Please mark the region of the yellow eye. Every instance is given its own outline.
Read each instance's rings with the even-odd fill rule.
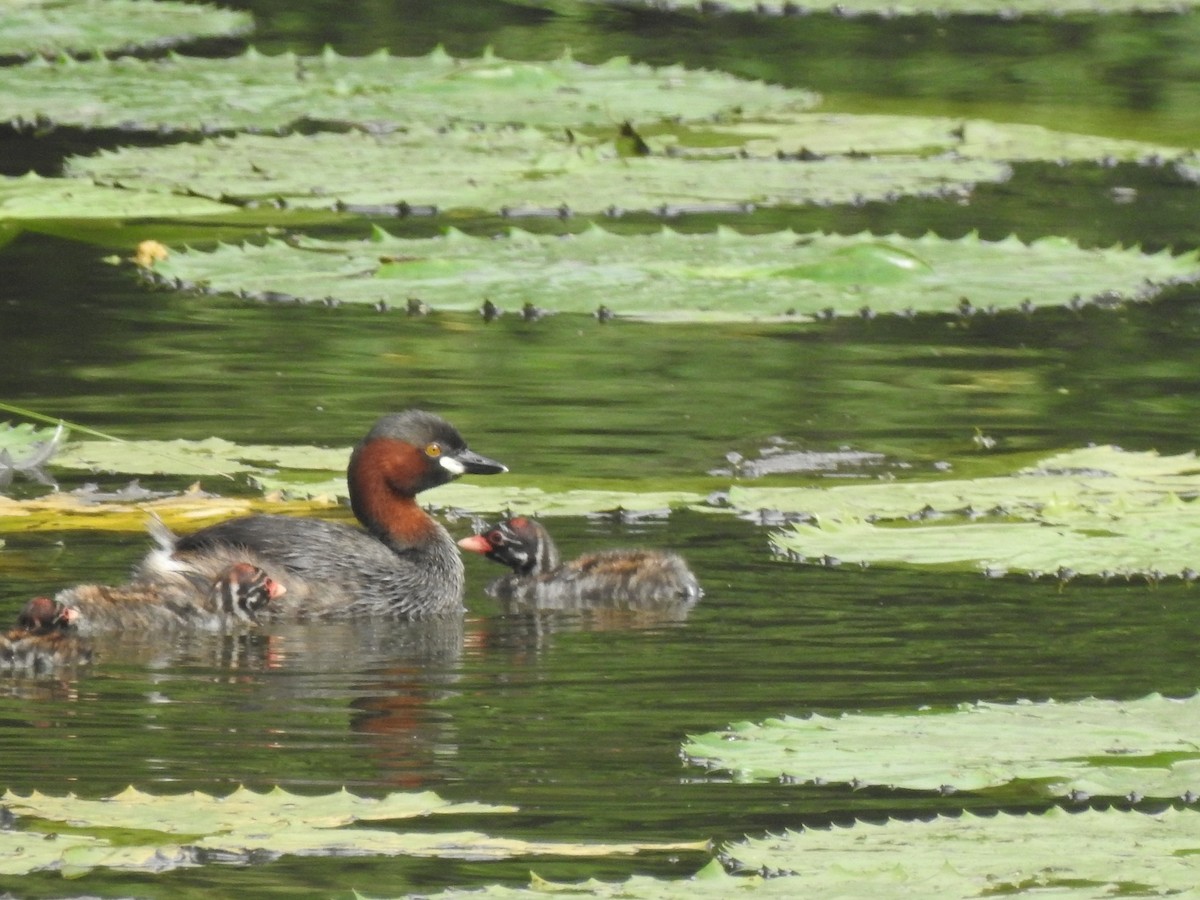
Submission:
[[[431,458],[438,458],[442,453],[442,449],[438,443],[430,443],[425,448],[425,454]]]

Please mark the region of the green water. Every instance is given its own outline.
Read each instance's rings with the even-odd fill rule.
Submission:
[[[1172,584],[1072,582],[794,565],[770,556],[769,527],[725,516],[682,513],[637,523],[565,518],[551,523],[566,555],[624,543],[677,548],[688,557],[708,594],[685,620],[505,617],[482,589],[494,572],[485,560],[468,559],[468,618],[460,629],[370,625],[273,626],[243,638],[125,636],[104,646],[96,668],[78,679],[0,683],[0,770],[4,787],[99,797],[133,785],[155,792],[282,786],[302,792],[432,789],[449,798],[519,805],[520,813],[429,825],[556,840],[706,840],[866,817],[984,807],[986,801],[796,785],[742,785],[679,761],[684,736],[776,715],[1031,698],[1131,697],[1194,692],[1198,589]],[[349,308],[267,306],[149,291],[101,258],[157,231],[104,225],[89,228],[90,244],[27,232],[0,250],[0,383],[4,399],[124,436],[349,446],[380,412],[421,405],[447,415],[477,448],[524,476],[643,486],[696,478],[720,487],[727,452],[754,457],[776,437],[819,452],[847,448],[884,454],[898,478],[969,469],[978,462],[977,431],[997,439],[993,456],[1056,451],[1095,442],[1176,453],[1193,449],[1200,410],[1200,292],[1180,286],[1156,304],[1118,309],[780,325],[658,326],[561,315],[534,322],[451,314],[421,318]],[[833,91],[843,108],[963,112],[1160,140],[1195,141],[1195,74],[1184,64],[1200,39],[1200,17],[1115,17],[1104,24],[874,21],[717,19],[600,9],[574,19],[500,3],[296,4],[256,2],[263,48],[426,51],[438,40],[460,55],[490,44],[508,55],[545,56],[570,41],[584,60],[624,51],[656,63],[681,60]],[[1010,184],[980,189],[968,205],[931,201],[761,213],[736,220],[744,228],[1038,236],[1191,248],[1200,243],[1197,191],[1164,169],[1021,166]],[[351,887],[376,896],[526,879],[692,874],[708,856],[687,853],[590,860],[521,859],[497,863],[402,859],[295,859],[140,876],[99,872],[67,884],[57,874],[20,878],[20,897],[348,896]],[[9,620],[26,598],[78,581],[119,581],[146,547],[143,536],[76,531],[66,521],[61,532],[12,533],[0,555],[0,620]],[[81,136],[3,137],[4,166],[48,165]],[[1110,64],[1123,37],[1165,57],[1152,69]],[[440,222],[388,222],[389,230],[429,233]],[[350,218],[323,232],[362,235],[367,224]],[[1113,187],[1137,187],[1135,203],[1113,203]],[[1052,62],[1097,78],[1050,77]],[[715,218],[690,217],[679,228],[711,229]],[[87,478],[115,490],[123,481],[101,473]],[[147,487],[179,488],[174,480],[142,479]],[[484,233],[501,222],[456,223]]]

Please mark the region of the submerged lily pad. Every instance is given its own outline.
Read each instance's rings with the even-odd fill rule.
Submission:
[[[439,49],[423,57],[395,57],[383,51],[366,57],[343,57],[332,51],[308,58],[289,53],[269,57],[252,50],[238,57],[211,59],[172,55],[162,60],[117,59],[39,61],[0,72],[0,117],[21,120],[45,120],[64,125],[111,128],[115,122],[131,130],[282,130],[304,122],[371,124],[389,129],[422,124],[440,126],[455,122],[534,125],[576,129],[590,125],[615,127],[627,118],[644,123],[670,118],[705,119],[720,113],[746,113],[767,109],[805,109],[817,103],[813,93],[744,80],[722,73],[672,67],[656,68],[617,57],[597,66],[580,63],[566,55],[551,61],[518,61],[498,58],[489,53],[477,59],[453,59]]]
[[[35,791],[28,798],[6,791],[0,802],[23,820],[37,820],[42,829],[60,822],[73,831],[63,843],[47,840],[37,831],[0,831],[0,874],[17,874],[56,869],[73,876],[95,867],[155,871],[202,864],[206,852],[218,851],[224,860],[248,862],[268,855],[407,855],[467,859],[500,859],[523,855],[596,856],[635,853],[644,850],[697,850],[705,846],[696,842],[592,844],[555,843],[498,838],[475,832],[418,833],[344,826],[363,821],[404,820],[436,814],[514,813],[515,807],[449,802],[432,793],[390,794],[380,800],[361,798],[344,791],[324,796],[300,796],[278,788],[263,794],[241,788],[223,799],[198,792],[172,796],[156,796],[130,788],[116,796],[100,800],[48,796]]]
[[[294,135],[278,138],[250,134],[158,148],[129,148],[68,160],[67,174],[101,183],[221,198],[243,203],[278,203],[301,208],[364,207],[385,213],[408,208],[468,209],[517,214],[527,210],[599,213],[619,209],[667,211],[677,208],[848,202],[969,189],[976,182],[1004,180],[1009,167],[992,161],[909,157],[855,159],[840,157],[814,163],[775,159],[691,159],[654,156],[626,158],[611,147],[576,145],[526,129],[475,131],[453,128],[430,144],[417,132],[376,136],[362,133]]]
[[[77,219],[123,219],[213,215],[230,212],[235,208],[211,199],[111,186],[95,185],[83,179],[45,178],[33,173],[18,177],[0,177],[0,221],[68,218]]]
[[[986,791],[1000,788],[1037,795],[1090,795],[1174,798],[1190,793],[1200,794],[1200,695],[1178,701],[1157,695],[1126,702],[1091,699],[1078,702],[965,703],[952,712],[790,717],[755,724],[744,723],[687,740],[682,752],[695,765],[732,772],[738,780],[849,784],[928,791]]]
[[[742,508],[765,508],[804,514],[813,521],[772,536],[777,547],[793,556],[958,567],[972,565],[991,571],[1048,572],[1064,568],[1086,574],[1179,573],[1188,578],[1200,564],[1200,504],[1200,464],[1192,453],[1164,458],[1153,452],[1135,453],[1112,447],[1093,447],[1057,455],[1008,476],[962,480],[857,484],[828,488],[761,489],[736,486],[729,493],[730,503]]]
[[[246,12],[223,9],[209,4],[160,0],[104,0],[103,4],[91,0],[7,0],[0,8],[0,57],[26,57],[37,55],[112,53],[136,49],[161,49],[202,38],[240,36],[253,30],[253,18]]]
[[[217,248],[214,252],[174,251],[154,269],[163,282],[250,296],[290,296],[311,301],[333,296],[343,302],[402,305],[407,297],[417,297],[435,309],[474,310],[486,299],[509,309],[528,303],[550,311],[591,312],[606,304],[621,314],[655,318],[751,318],[782,315],[857,314],[864,305],[876,312],[958,312],[966,304],[1000,309],[1067,304],[1077,297],[1101,296],[1106,303],[1151,297],[1161,284],[1200,278],[1200,257],[1195,253],[1150,255],[1124,248],[1086,250],[1066,239],[983,241],[973,234],[957,241],[926,237],[777,233],[747,237],[724,227],[714,233],[685,235],[666,229],[652,236],[623,236],[595,227],[568,237],[540,236],[513,229],[503,239],[473,238],[454,230],[437,239],[398,239],[378,230],[369,241],[328,241],[306,238]]]

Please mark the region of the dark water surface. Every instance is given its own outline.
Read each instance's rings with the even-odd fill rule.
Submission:
[[[625,544],[679,548],[691,561],[708,594],[686,618],[505,616],[482,591],[494,568],[470,558],[467,621],[438,626],[355,623],[275,625],[248,636],[123,637],[101,644],[98,665],[74,678],[0,682],[0,787],[97,797],[123,790],[228,792],[238,785],[306,792],[432,789],[449,798],[520,806],[518,815],[461,817],[427,826],[551,840],[704,840],[853,819],[987,806],[991,801],[790,785],[741,785],[679,761],[684,736],[781,714],[946,705],[964,701],[1192,694],[1200,591],[1175,583],[1075,582],[795,565],[770,556],[768,527],[719,514],[679,513],[635,523],[567,517],[550,522],[565,554]],[[816,452],[849,448],[888,455],[900,477],[969,470],[978,463],[977,430],[999,441],[992,457],[1021,459],[1096,442],[1169,452],[1191,451],[1200,414],[1200,308],[1196,288],[1178,288],[1153,305],[1118,309],[780,325],[658,326],[562,315],[534,323],[451,314],[418,319],[351,308],[265,306],[146,290],[101,258],[156,231],[100,226],[89,244],[27,232],[0,250],[0,393],[3,399],[131,438],[185,438],[349,446],[379,413],[418,404],[447,415],[476,447],[523,475],[596,478],[615,488],[706,477],[732,450],[752,458],[776,437]],[[1068,85],[1022,68],[1049,46],[1069,71],[1101,62],[1112,38],[1131,32],[1149,48],[1198,41],[1198,17],[1113,17],[1105,25],[848,22],[827,17],[769,22],[599,10],[580,20],[504,4],[260,4],[264,48],[425,51],[439,41],[460,55],[493,43],[499,52],[536,58],[571,41],[584,59],[639,49],[639,58],[723,67],[829,90],[840,70],[845,107],[970,105],[1042,122],[1068,106],[1103,132],[1194,142],[1196,121],[1177,104],[1197,87],[1182,66]],[[967,207],[921,200],[849,209],[774,211],[738,222],[747,228],[1037,236],[1062,233],[1092,245],[1119,242],[1186,249],[1200,244],[1197,191],[1160,169],[1024,166],[1008,185],[982,189]],[[69,885],[57,874],[20,879],[20,897],[347,896],[351,887],[376,896],[544,876],[618,878],[634,872],[688,876],[708,858],[700,853],[492,863],[405,859],[309,859],[141,876],[97,872]],[[26,598],[78,581],[120,581],[145,548],[144,536],[78,531],[65,521],[60,532],[10,533],[0,557],[0,621],[8,621]],[[62,151],[54,138],[7,137],[5,166]],[[945,58],[951,72],[923,82],[899,78],[910,66]],[[890,58],[877,52],[895,28],[911,35]],[[1136,203],[1114,204],[1112,187],[1137,185]],[[439,222],[388,222],[390,230],[432,231]],[[980,74],[1007,67],[1028,77],[990,82]],[[350,219],[326,231],[362,235],[365,223]],[[715,222],[698,216],[675,224],[708,229]],[[181,487],[170,479],[142,479],[148,487]]]

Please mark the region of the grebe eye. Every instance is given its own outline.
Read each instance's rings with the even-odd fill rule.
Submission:
[[[431,443],[426,446],[424,451],[427,456],[431,458],[436,458],[442,455],[442,449],[438,443]]]
[[[487,540],[494,546],[502,546],[505,542],[504,535],[499,529],[489,532],[486,536]]]

